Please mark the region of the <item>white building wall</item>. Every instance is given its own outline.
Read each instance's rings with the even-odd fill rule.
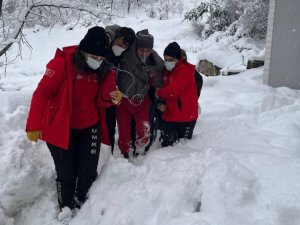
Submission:
[[[270,0],[270,6],[268,26],[268,31],[266,45],[266,51],[264,73],[264,82],[274,87],[286,86],[295,89],[300,89],[300,0]]]

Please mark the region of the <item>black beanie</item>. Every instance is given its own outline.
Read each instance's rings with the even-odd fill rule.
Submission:
[[[168,45],[165,49],[163,55],[167,55],[175,58],[179,60],[182,56],[182,52],[180,47],[177,42],[173,42],[169,44]]]
[[[149,35],[148,29],[143,29],[145,30],[142,30],[138,32],[137,31],[136,38],[136,47],[139,48],[147,48],[151,49],[153,48],[154,40],[153,36],[150,33]]]
[[[90,28],[84,38],[80,41],[79,48],[81,50],[87,53],[93,54],[93,55],[106,57],[108,49],[108,39],[105,32],[104,28],[97,26]]]
[[[129,47],[134,43],[136,36],[134,30],[130,28],[126,27],[121,27],[121,28],[117,30],[116,34],[116,38],[118,38],[122,37],[124,41],[128,44],[128,48]]]

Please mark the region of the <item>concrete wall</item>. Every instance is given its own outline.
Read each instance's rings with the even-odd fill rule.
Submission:
[[[268,31],[266,45],[266,52],[264,74],[264,82],[274,87],[286,86],[295,89],[300,89],[300,0],[270,0],[270,7],[268,25]]]

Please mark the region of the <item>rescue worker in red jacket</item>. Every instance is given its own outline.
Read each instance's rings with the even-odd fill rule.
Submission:
[[[121,98],[116,88],[115,73],[108,65],[105,58],[108,48],[108,40],[104,28],[96,26],[89,30],[78,46],[65,47],[62,51],[58,49],[54,58],[47,64],[47,68],[45,73],[33,95],[32,99],[26,127],[28,139],[35,142],[39,139],[44,140],[47,144],[53,158],[57,175],[56,183],[57,187],[58,201],[61,211],[65,206],[71,209],[78,208],[86,201],[88,191],[97,175],[97,167],[100,149],[100,142],[109,144],[108,134],[105,119],[105,108],[118,103]]]
[[[112,64],[113,68],[116,72],[118,74],[119,67],[122,56],[124,51],[128,50],[135,40],[135,32],[131,28],[125,27],[121,27],[117,25],[112,25],[104,27],[109,40],[109,48],[107,57],[106,57],[109,63]],[[111,147],[111,152],[113,155],[114,149],[115,140],[116,124],[116,112],[117,106],[115,105],[106,109],[106,121],[108,129]]]
[[[165,70],[163,78],[164,80],[164,84],[162,88],[157,89],[156,96],[160,98],[158,102],[158,108],[162,113],[161,137],[162,141],[161,145],[164,147],[172,145],[181,139],[191,139],[198,116],[198,98],[195,77],[195,66],[187,62],[185,57],[183,57],[183,52],[178,43],[172,42],[164,50],[164,61]]]

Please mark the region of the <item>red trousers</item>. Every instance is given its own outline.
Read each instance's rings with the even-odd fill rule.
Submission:
[[[131,140],[131,121],[132,117],[135,121],[136,127],[136,142],[135,144],[136,148],[141,148],[145,147],[149,143],[150,137],[150,133],[149,112],[151,104],[151,100],[146,96],[144,100],[141,104],[137,105],[131,104],[127,98],[123,98],[120,104],[117,108],[117,120],[119,135],[118,145],[120,149],[122,154],[128,154],[128,153],[132,147]]]

